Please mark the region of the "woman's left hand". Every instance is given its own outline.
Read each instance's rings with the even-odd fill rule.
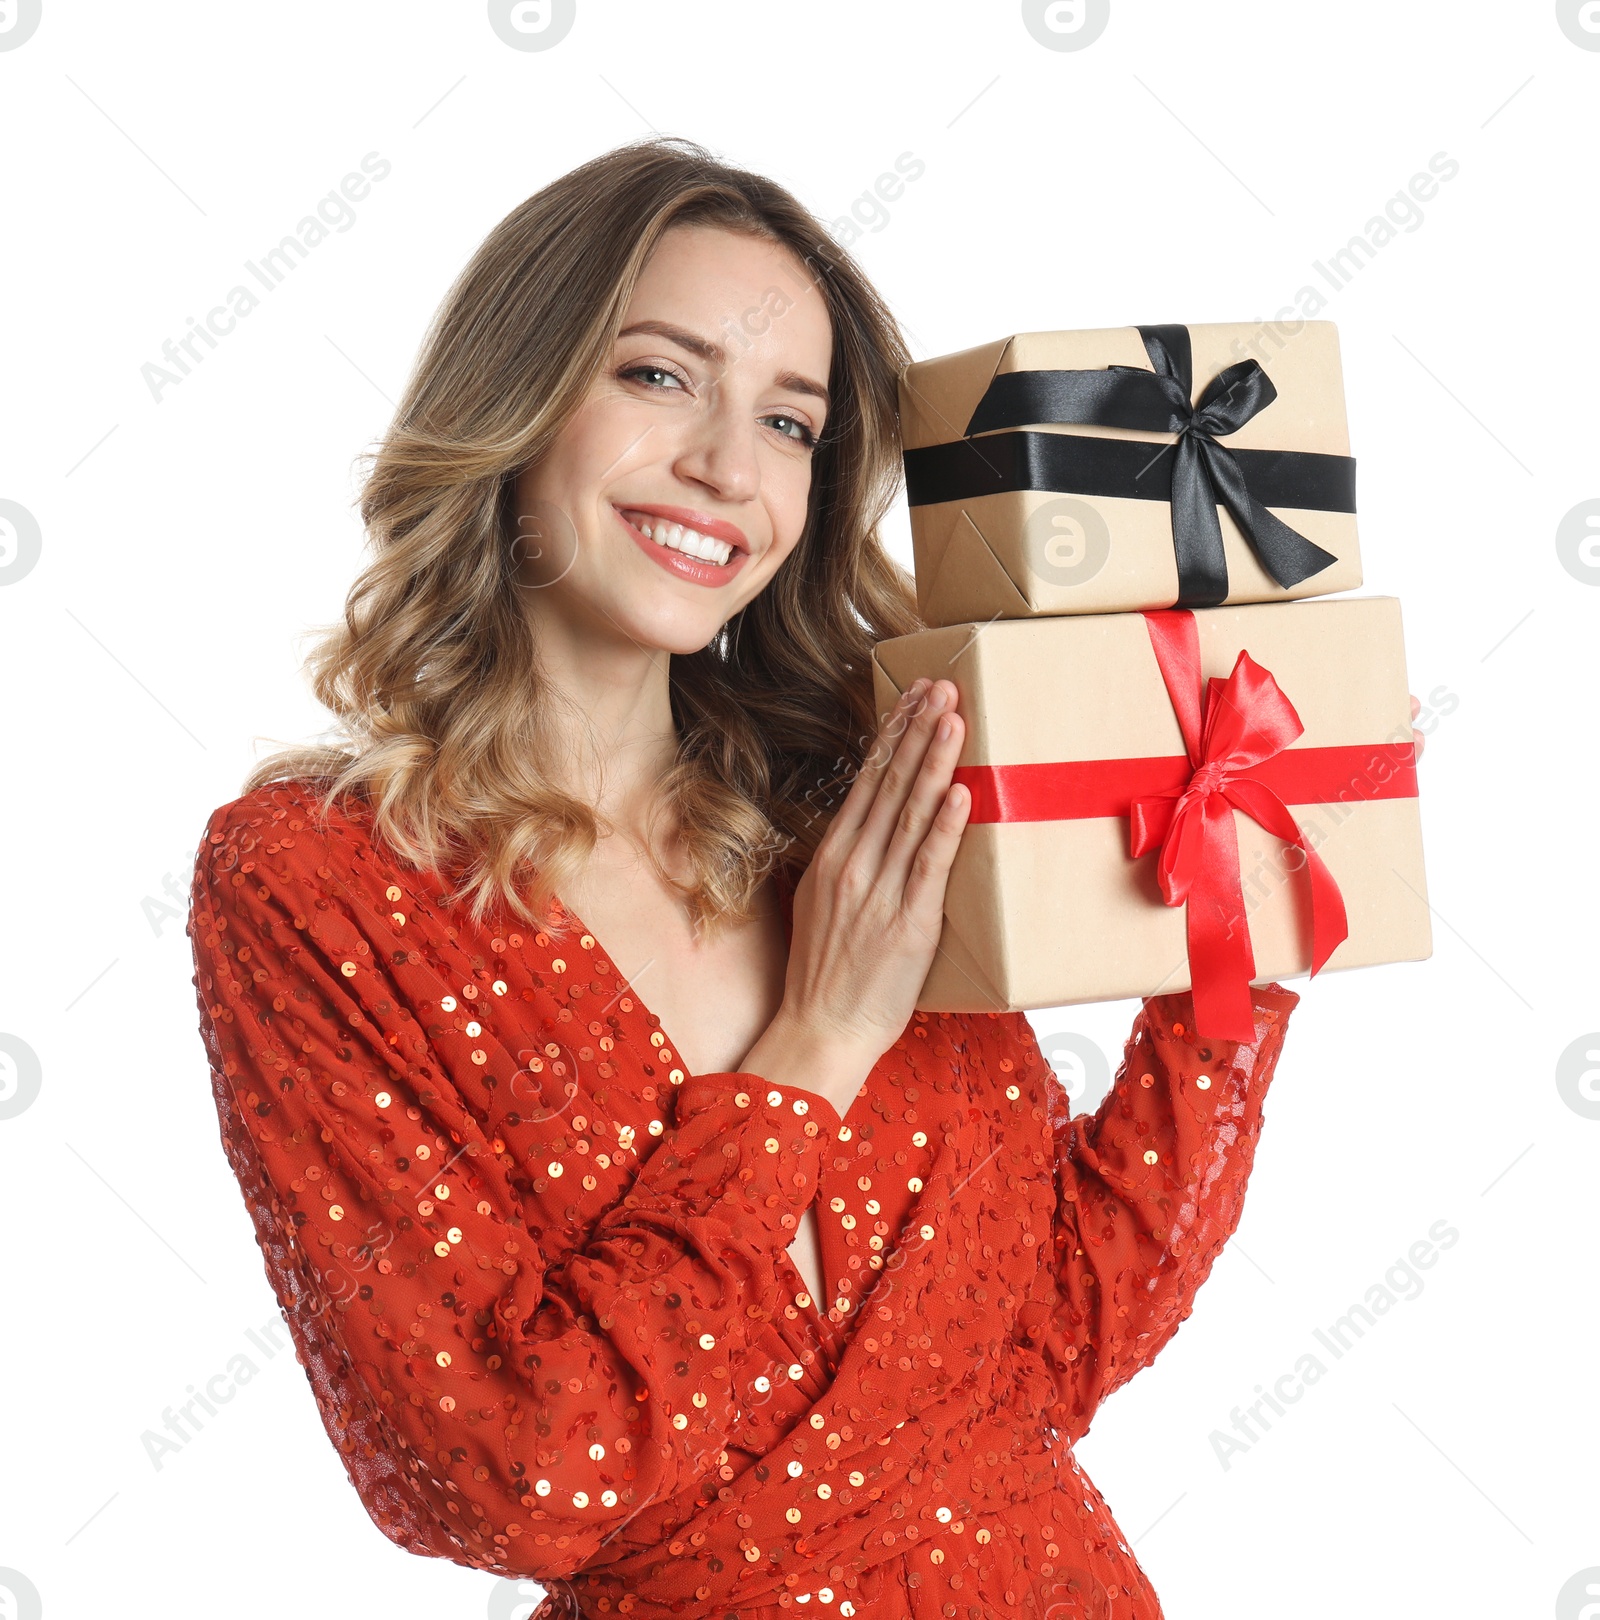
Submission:
[[[1412,731],[1415,749],[1415,757],[1419,762],[1422,755],[1426,739],[1422,732],[1413,727]],[[1414,694],[1410,696],[1411,711],[1411,717],[1414,721],[1419,715],[1421,706]]]

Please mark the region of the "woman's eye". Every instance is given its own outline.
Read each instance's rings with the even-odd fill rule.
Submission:
[[[666,367],[656,364],[647,363],[625,369],[619,374],[624,378],[665,378],[682,387],[682,380],[677,374]],[[653,381],[647,385],[654,387],[661,386]]]
[[[806,424],[784,415],[774,415],[765,419],[771,422],[786,423],[798,430],[797,434],[788,432],[782,428],[778,430],[784,434],[809,448],[814,448],[817,441],[816,435]]]
[[[659,363],[643,363],[622,369],[618,374],[621,378],[641,381],[645,386],[658,391],[687,391],[688,385],[678,373]],[[804,423],[785,414],[773,414],[762,419],[779,425],[776,431],[809,449],[815,449],[818,435]]]

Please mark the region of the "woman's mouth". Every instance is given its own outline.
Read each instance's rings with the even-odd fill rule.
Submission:
[[[748,558],[747,552],[729,542],[702,535],[694,530],[651,513],[614,507],[624,526],[637,545],[660,566],[676,576],[697,584],[719,587],[733,578]]]

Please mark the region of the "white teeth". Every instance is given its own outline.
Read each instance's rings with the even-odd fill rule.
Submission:
[[[702,535],[681,525],[651,518],[644,514],[634,514],[628,519],[644,534],[656,543],[694,557],[720,565],[728,561],[734,550],[732,544]]]

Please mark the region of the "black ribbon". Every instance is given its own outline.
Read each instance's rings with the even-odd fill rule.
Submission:
[[[995,375],[958,442],[905,451],[908,503],[917,506],[1023,489],[1169,501],[1179,584],[1175,607],[1216,606],[1228,595],[1228,578],[1217,505],[1225,503],[1265,570],[1285,590],[1322,571],[1337,559],[1267,511],[1267,505],[1354,513],[1354,458],[1310,452],[1231,449],[1217,440],[1236,431],[1278,397],[1271,379],[1252,358],[1218,372],[1193,406],[1191,335],[1182,324],[1138,327],[1153,369],[1116,365],[1098,370],[1038,370]],[[1088,424],[1175,433],[1175,444],[1157,447],[1146,442],[1033,432],[993,432],[1040,423]]]

